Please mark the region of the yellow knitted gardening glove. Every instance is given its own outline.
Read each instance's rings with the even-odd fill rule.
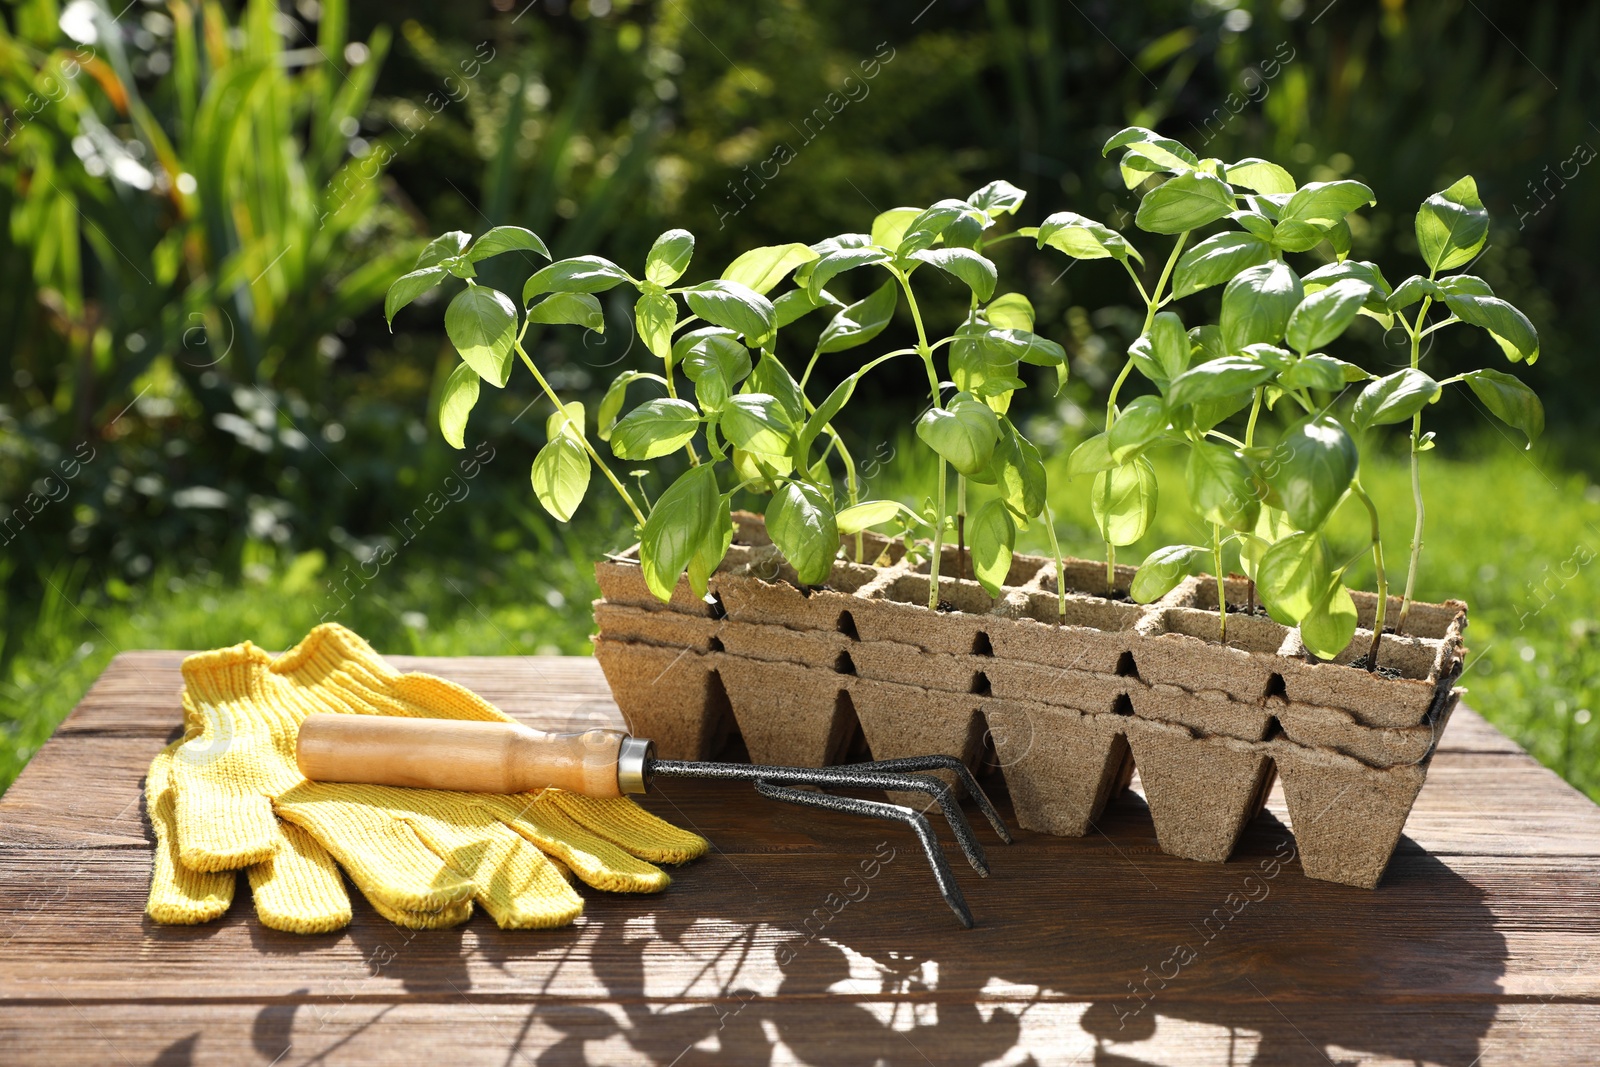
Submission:
[[[666,887],[669,877],[650,862],[682,862],[705,853],[706,841],[663,822],[626,799],[594,799],[554,790],[510,796],[307,782],[296,768],[294,748],[299,726],[307,714],[324,712],[510,721],[495,708],[460,686],[423,674],[399,674],[351,631],[328,623],[277,659],[248,643],[190,657],[184,662],[186,739],[152,764],[148,796],[159,847],[148,912],[159,921],[202,921],[227,905],[218,886],[200,875],[248,868],[259,914],[265,924],[304,933],[339,928],[349,921],[349,906],[330,852],[380,913],[403,926],[448,926],[467,919],[476,900],[504,927],[545,927],[569,923],[583,907],[563,876],[568,869],[594,888],[650,893]]]

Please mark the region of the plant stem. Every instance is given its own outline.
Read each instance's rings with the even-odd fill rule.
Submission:
[[[1373,635],[1368,654],[1367,670],[1372,671],[1377,669],[1381,638],[1383,633],[1388,599],[1388,586],[1383,554],[1378,512],[1372,500],[1357,481],[1352,484],[1353,491],[1366,507],[1370,515],[1372,546],[1377,588],[1377,601],[1373,623]]]
[[[947,461],[940,456],[938,464],[936,503],[936,513],[930,563],[929,610],[937,611],[939,604],[939,576],[943,542],[943,520],[947,506]]]
[[[1046,501],[1043,510],[1043,515],[1056,567],[1056,582],[1058,589],[1058,611],[1057,626],[1061,625],[1064,618],[1066,598],[1064,570],[1064,562],[1051,511]]]
[[[664,379],[669,397],[677,400],[678,396],[675,386],[674,377],[670,360],[664,360]],[[698,466],[700,461],[692,442],[686,442],[685,447],[691,466]]]
[[[859,503],[859,488],[858,477],[852,454],[848,450],[841,436],[829,424],[826,428],[834,447],[838,451],[845,466],[849,506]],[[855,546],[856,560],[858,564],[863,562],[864,546],[864,534],[859,530],[855,535]]]
[[[1421,429],[1421,412],[1413,415],[1410,439],[1410,469],[1415,517],[1406,582],[1400,611],[1395,628],[1397,634],[1403,633],[1414,594],[1416,576],[1418,572],[1424,531],[1425,508],[1420,479]],[[1432,298],[1424,297],[1414,324],[1408,331],[1411,341],[1411,368],[1419,368],[1421,328]]]
[[[943,522],[947,505],[947,462],[941,455],[938,465],[938,478],[932,547],[930,562],[929,611],[937,611],[939,600],[939,578],[943,541]],[[909,277],[902,271],[891,269],[906,295],[918,339],[917,352],[922,357],[928,377],[932,404],[935,409],[942,408],[940,384],[919,307],[909,282]]]
[[[579,434],[579,439],[591,460],[600,470],[632,512],[638,524],[642,527],[646,521],[646,517],[624,486],[617,478],[588,440],[586,434]],[[534,376],[545,395],[556,405],[558,410],[566,409],[553,389],[523,348],[519,337],[515,344],[516,351]]]
[[[1213,557],[1218,599],[1219,627],[1219,641],[1226,645],[1226,630],[1227,607],[1223,557],[1221,528],[1220,524],[1212,523],[1212,539]]]
[[[957,478],[957,511],[958,555],[957,560],[958,568],[957,577],[958,581],[964,580],[966,576],[966,552],[964,536],[964,526],[966,515],[966,479],[958,471]]]
[[[1154,290],[1147,292],[1131,264],[1124,258],[1123,263],[1146,305],[1147,313],[1139,337],[1147,335],[1152,327],[1157,310],[1163,302],[1162,294],[1191,231],[1183,231],[1179,235],[1158,279]],[[1105,432],[1109,434],[1117,415],[1116,401],[1121,388],[1133,369],[1134,363],[1130,355],[1114,382],[1107,400]],[[1111,596],[1115,589],[1115,547],[1108,540],[1105,544],[1107,565],[1106,596]]]

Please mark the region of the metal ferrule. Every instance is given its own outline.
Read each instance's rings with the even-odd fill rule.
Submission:
[[[620,792],[624,795],[642,795],[648,791],[647,767],[653,756],[653,742],[647,739],[629,736],[623,739],[617,756],[617,779]]]

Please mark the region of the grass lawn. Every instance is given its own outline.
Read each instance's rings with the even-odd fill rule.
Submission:
[[[1473,453],[1487,458],[1470,465],[1428,455],[1424,472],[1429,521],[1418,595],[1427,600],[1458,596],[1471,603],[1469,666],[1463,679],[1469,703],[1588,795],[1600,796],[1600,581],[1592,564],[1600,550],[1600,487],[1495,439]],[[287,648],[337,603],[328,586],[352,572],[313,553],[290,559],[254,558],[241,581],[226,584],[218,573],[168,571],[137,588],[88,586],[79,575],[57,575],[40,625],[22,637],[8,677],[0,680],[0,789],[6,787],[117,651],[138,648],[208,649],[249,638],[267,649]],[[427,654],[585,654],[592,625],[588,602],[596,595],[588,556],[617,547],[618,529],[592,538],[581,524],[564,543],[485,553],[482,565],[402,553],[370,579],[356,585],[337,618],[368,637],[381,652]],[[1385,546],[1395,593],[1403,582],[1412,519],[1407,467],[1399,458],[1370,462],[1362,477],[1386,517]],[[1156,545],[1205,538],[1188,517],[1181,469],[1163,458],[1162,486],[1168,490],[1147,543],[1120,550],[1119,561],[1136,563]],[[1100,552],[1088,510],[1086,479],[1073,484],[1060,477],[1053,501],[1067,552],[1094,557]],[[1347,503],[1335,532],[1341,550],[1358,547],[1366,519]],[[1036,525],[1020,547],[1043,552],[1045,540]],[[904,495],[885,484],[871,486],[871,496]],[[1370,571],[1355,577],[1370,588]]]

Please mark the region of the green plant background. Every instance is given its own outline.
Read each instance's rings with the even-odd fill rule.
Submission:
[[[592,558],[629,540],[624,516],[590,505],[565,529],[540,512],[527,483],[545,412],[528,392],[484,393],[467,438],[494,451],[468,479],[430,412],[453,358],[442,336],[442,301],[418,305],[401,334],[384,329],[381,290],[429,233],[515,222],[542,233],[557,256],[592,251],[635,264],[662,229],[685,225],[700,237],[692,277],[706,277],[749,246],[865,228],[877,210],[956,195],[1001,176],[1030,190],[1024,222],[1063,208],[1114,221],[1134,204],[1097,148],[1114,129],[1147,124],[1225,159],[1260,153],[1286,162],[1300,180],[1357,177],[1380,195],[1354,232],[1356,257],[1412,263],[1411,214],[1422,197],[1470,171],[1495,217],[1490,250],[1476,269],[1539,325],[1545,355],[1525,377],[1547,403],[1550,435],[1526,453],[1463,399],[1429,416],[1442,448],[1428,455],[1429,537],[1420,594],[1472,601],[1470,701],[1579,787],[1600,798],[1600,726],[1591,714],[1600,664],[1596,459],[1585,400],[1600,384],[1584,341],[1600,209],[1592,186],[1600,10],[1506,3],[1103,3],[797,0],[464,4],[140,4],[106,11],[91,49],[68,37],[87,9],[31,0],[6,7],[1,45],[0,330],[10,341],[0,401],[0,569],[0,784],[8,783],[116,651],[135,647],[286,646],[331,609],[389,652],[586,652]],[[1061,397],[1018,395],[1035,438],[1069,445],[1091,430],[1139,318],[1116,272],[1075,267],[1012,243],[1000,265],[1039,307],[1040,331],[1069,347],[1075,380]],[[871,492],[912,498],[930,476],[915,469],[899,382],[886,375],[854,428],[856,456],[885,458]],[[617,369],[645,365],[618,306],[605,338],[553,331],[536,341],[560,388],[591,397]],[[1409,501],[1397,436],[1363,476],[1389,516],[1390,558],[1403,558]],[[1070,551],[1095,554],[1086,488],[1061,478],[1055,491]],[[1438,376],[1500,360],[1487,339],[1451,333],[1429,357]],[[1333,353],[1381,372],[1404,358],[1366,323]],[[1146,547],[1192,537],[1177,476],[1171,488]],[[532,265],[495,264],[493,282],[513,288]],[[60,464],[85,444],[95,456],[66,478]],[[759,176],[782,145],[793,155],[769,181]],[[952,323],[962,303],[931,309]]]

